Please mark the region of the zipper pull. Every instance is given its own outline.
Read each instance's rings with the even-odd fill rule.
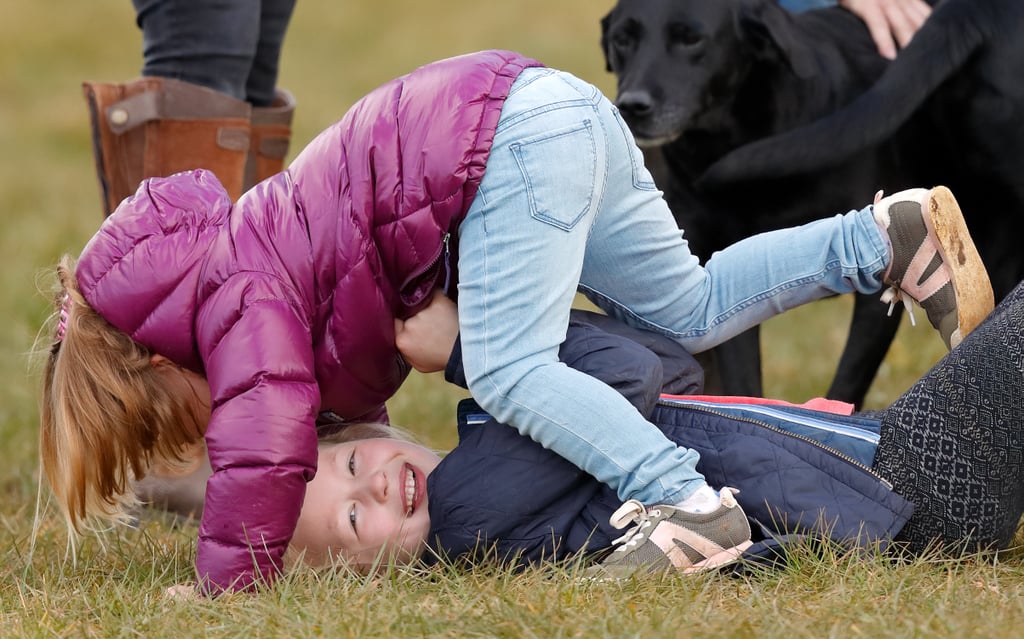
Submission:
[[[443,257],[445,272],[445,278],[442,291],[447,295],[449,291],[451,271],[449,260],[450,256],[449,243],[450,233],[445,233],[443,240],[443,244],[444,248],[443,253],[444,257]]]

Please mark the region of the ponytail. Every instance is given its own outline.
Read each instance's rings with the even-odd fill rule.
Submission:
[[[208,417],[196,414],[194,393],[182,374],[167,375],[162,372],[172,363],[154,364],[153,353],[110,324],[88,304],[78,287],[73,258],[65,256],[55,269],[59,286],[54,298],[53,339],[44,367],[40,415],[40,452],[42,469],[71,530],[77,534],[83,521],[94,516],[121,524],[130,520],[129,510],[137,504],[132,482],[145,476],[152,463],[185,463],[189,446],[200,440]]]

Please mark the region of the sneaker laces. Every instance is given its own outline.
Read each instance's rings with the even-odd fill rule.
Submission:
[[[902,291],[897,284],[892,284],[880,296],[881,302],[889,304],[887,315],[891,317],[896,304],[902,302],[909,316],[911,326],[916,327],[911,300],[908,296],[904,296]],[[873,204],[876,205],[883,199],[884,194],[884,190],[879,190],[875,193]]]
[[[652,525],[651,517],[660,517],[660,510],[654,509],[649,514],[647,510],[638,500],[628,500],[613,513],[609,520],[610,524],[617,529],[623,529],[631,523],[637,524],[620,537],[612,541],[612,546],[618,546],[614,552],[624,552],[635,546],[644,539],[644,531]]]
[[[897,303],[902,303],[909,316],[911,326],[916,327],[916,324],[913,312],[912,299],[904,294],[897,284],[893,284],[881,294],[880,299],[883,303],[889,304],[887,315],[891,317],[894,308]]]

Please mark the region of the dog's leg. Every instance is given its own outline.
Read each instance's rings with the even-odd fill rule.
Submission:
[[[852,403],[860,409],[876,373],[885,357],[898,329],[903,312],[902,307],[895,307],[891,316],[887,316],[886,306],[879,303],[877,294],[856,294],[848,337],[835,376],[826,397]]]

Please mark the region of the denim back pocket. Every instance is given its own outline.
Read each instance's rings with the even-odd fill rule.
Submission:
[[[532,217],[566,231],[572,230],[579,221],[589,212],[598,196],[596,192],[597,151],[591,121],[585,120],[578,124],[521,140],[510,145],[510,149],[514,156],[524,179],[530,204]]]

